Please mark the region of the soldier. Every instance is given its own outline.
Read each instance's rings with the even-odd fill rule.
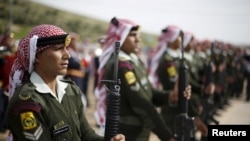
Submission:
[[[206,123],[203,118],[204,108],[203,97],[204,93],[205,93],[211,96],[214,91],[214,87],[215,87],[212,81],[205,85],[206,84],[202,82],[202,78],[199,72],[201,68],[200,67],[200,59],[195,59],[194,56],[198,54],[196,54],[194,52],[195,41],[196,41],[194,36],[192,33],[188,32],[184,32],[184,39],[183,43],[184,49],[184,54],[187,66],[187,78],[192,88],[192,95],[190,103],[189,101],[190,106],[194,108],[190,114],[189,112],[189,116],[195,116],[195,120],[196,124],[198,130],[201,130],[202,134],[202,139],[206,139],[208,131]],[[212,74],[212,69],[211,71],[211,76]]]
[[[180,50],[179,52],[181,45],[181,30],[178,26],[170,25],[168,26],[162,30],[162,34],[159,38],[158,46],[157,46],[155,55],[153,56],[152,61],[150,67],[150,71],[149,75],[150,79],[156,88],[161,89],[167,91],[171,90],[171,87],[173,87],[178,79],[179,72],[178,74],[178,72],[180,64]],[[174,104],[170,105],[165,105],[161,107],[161,114],[163,118],[167,125],[169,125],[172,131],[178,134],[179,130],[180,132],[179,125],[177,119],[177,118],[179,114],[178,104]],[[191,102],[189,99],[188,110],[188,115],[196,117],[195,118],[195,124],[204,135],[207,135],[207,129],[206,127],[201,120],[198,115],[198,107],[199,105],[194,103],[195,101],[193,94],[192,94],[191,98]],[[192,36],[190,36],[188,41],[186,41],[186,45],[188,45],[192,38]],[[189,79],[187,83],[191,83],[189,81]],[[185,65],[187,65],[186,62],[185,60]],[[188,46],[186,50],[189,48]]]
[[[201,115],[202,118],[204,122],[208,125],[212,123],[219,124],[219,120],[218,122],[214,117],[214,115],[218,114],[216,110],[217,110],[217,107],[213,104],[215,103],[214,99],[215,87],[215,80],[214,76],[216,68],[214,58],[215,54],[214,52],[215,44],[214,40],[212,43],[210,40],[201,40],[203,41],[198,41],[200,42],[196,44],[195,49],[196,53],[194,55],[196,63],[200,62],[204,63],[198,66],[202,66],[204,67],[199,67],[199,73],[201,78],[201,82],[203,86],[204,87],[202,91],[201,98],[203,109]],[[202,140],[207,140],[207,138],[203,138]],[[199,61],[202,60],[204,61]]]
[[[151,131],[155,133],[159,138],[160,140],[169,141],[174,141],[173,135],[156,110],[155,106],[165,105],[178,100],[178,91],[177,87],[172,87],[171,91],[168,92],[164,91],[160,91],[153,89],[147,77],[146,69],[142,62],[137,55],[140,49],[139,25],[127,19],[121,19],[113,18],[110,23],[107,31],[107,35],[104,43],[102,56],[100,56],[99,79],[99,83],[96,89],[97,99],[98,100],[96,113],[99,117],[98,119],[100,122],[105,121],[105,90],[100,80],[112,80],[113,75],[114,57],[115,56],[111,54],[114,50],[114,43],[119,40],[121,44],[121,50],[119,54],[119,64],[118,77],[121,81],[120,89],[121,97],[120,114],[119,129],[121,133],[125,135],[128,141],[148,141]],[[184,95],[189,99],[191,92],[190,86],[187,86]]]
[[[236,83],[236,88],[235,92],[233,96],[236,96],[238,99],[241,95],[242,97],[242,94],[244,86],[244,79],[245,81],[244,72],[245,69],[244,64],[244,58],[243,60],[244,54],[244,49],[239,47],[235,46],[236,50],[236,69],[237,71],[236,80],[237,78]]]
[[[223,51],[224,44],[222,42],[218,42],[217,40],[214,50],[214,58],[213,58],[215,66],[215,71],[213,76],[214,78],[215,89],[214,96],[214,105],[217,107],[215,108],[224,109],[224,101],[226,97],[227,93],[226,92],[226,88],[228,84],[227,85],[226,76],[227,76],[226,71],[226,58]]]
[[[9,94],[10,100],[7,113],[7,122],[11,133],[8,139],[18,141],[34,140],[39,141],[61,141],[63,140],[80,141],[84,140],[89,141],[103,141],[103,137],[97,135],[88,123],[83,111],[83,105],[81,101],[82,92],[78,86],[73,81],[61,80],[58,77],[67,73],[68,61],[70,57],[68,50],[68,46],[72,38],[60,28],[54,25],[42,24],[33,28],[29,34],[20,41],[16,59],[13,65],[10,75],[10,90]],[[116,141],[125,141],[124,135],[119,134],[112,138]]]

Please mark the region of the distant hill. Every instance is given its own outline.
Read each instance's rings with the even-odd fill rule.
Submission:
[[[10,3],[10,0],[0,0],[0,7],[1,10],[0,15],[0,32],[3,33],[9,30],[15,33],[15,38],[20,38],[27,34],[32,27],[36,25],[45,23],[57,25],[57,26],[61,27],[68,32],[75,32],[81,35],[81,39],[87,39],[92,42],[96,42],[99,37],[106,33],[106,28],[107,30],[108,23],[93,18],[80,15],[64,11],[47,6],[41,4],[35,3],[29,0],[12,0],[12,3]],[[150,34],[146,33],[142,33],[142,42],[144,46],[152,47],[156,45],[155,35]]]

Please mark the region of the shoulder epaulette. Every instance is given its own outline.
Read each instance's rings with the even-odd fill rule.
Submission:
[[[19,91],[19,96],[18,94],[19,99],[24,100],[25,101],[30,99],[33,94],[33,91],[37,88],[31,83],[27,83],[23,85],[24,86],[17,87],[17,91]]]
[[[121,61],[123,62],[119,62],[118,67],[119,69],[123,68],[127,68],[128,70],[132,70],[133,68],[132,64],[130,62],[126,61]]]

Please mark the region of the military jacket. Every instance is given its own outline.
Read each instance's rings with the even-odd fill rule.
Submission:
[[[76,84],[70,81],[63,81],[69,85],[65,88],[66,93],[63,97],[61,103],[58,102],[55,97],[49,94],[40,93],[34,89],[37,89],[31,82],[27,83],[17,88],[8,106],[7,118],[8,126],[12,133],[15,141],[29,141],[33,140],[38,141],[103,141],[102,137],[96,135],[94,131],[88,123],[83,110],[83,105],[81,99],[82,94],[80,89],[76,85]]]
[[[175,84],[178,78],[179,67],[180,63],[180,58],[176,56],[172,55],[167,51],[166,50],[160,58],[159,64],[157,70],[158,77],[163,89],[168,91],[173,90]],[[163,118],[166,123],[172,130],[172,131],[177,130],[177,126],[179,126],[180,121],[177,121],[177,118],[179,114],[178,102],[169,105],[165,105],[161,107],[161,114]],[[188,114],[192,115],[196,115],[197,114],[195,110],[196,110],[194,106],[193,105],[193,99],[190,101],[189,99],[188,110]],[[187,70],[187,64],[185,64],[186,62],[184,64]]]
[[[155,108],[155,106],[163,105],[168,103],[168,92],[163,92],[153,89],[151,84],[148,79],[145,68],[141,60],[139,58],[136,62],[127,55],[119,56],[118,74],[118,78],[121,82],[120,87],[121,100],[120,109],[120,122],[119,120],[120,133],[125,135],[126,139],[134,141],[148,141],[150,132],[150,130],[154,132],[161,140],[169,140],[172,135],[170,131],[167,127]],[[104,78],[109,80],[113,78],[114,56],[111,57],[105,67]]]
[[[171,90],[173,89],[177,79],[178,73],[178,67],[179,63],[178,62],[178,58],[171,56],[166,50],[163,55],[160,57],[159,64],[157,69],[157,73],[159,77],[159,80],[164,90]]]
[[[185,53],[185,61],[187,65],[187,79],[189,83],[192,87],[192,92],[197,94],[200,95],[201,95],[201,91],[202,87],[201,79],[199,75],[199,69],[198,64],[197,62],[202,60],[194,60],[193,54],[189,53]],[[190,58],[192,59],[189,59]]]

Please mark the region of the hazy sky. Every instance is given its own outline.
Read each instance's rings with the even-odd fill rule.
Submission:
[[[66,10],[87,16],[103,20],[107,22],[115,16],[118,18],[128,18],[140,24],[143,31],[153,33],[158,35],[163,28],[170,24],[179,26],[181,28],[185,31],[193,32],[198,39],[202,39],[219,40],[236,44],[250,44],[250,0],[32,0],[32,1],[41,3],[61,9]]]

